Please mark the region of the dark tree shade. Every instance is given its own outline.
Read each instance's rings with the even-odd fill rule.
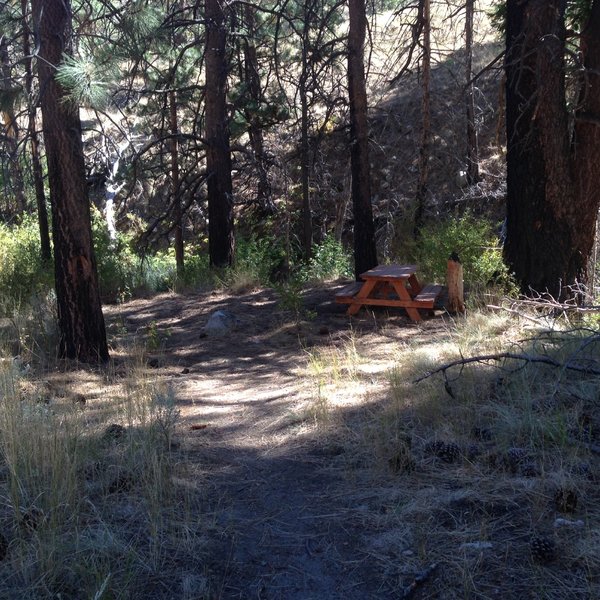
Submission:
[[[234,226],[230,144],[226,103],[227,76],[226,37],[225,20],[221,0],[205,0],[206,36],[205,62],[206,68],[205,122],[207,150],[209,233],[209,245],[210,265],[217,267],[231,266],[234,258]]]
[[[364,0],[349,0],[349,11],[350,25],[348,43],[348,80],[350,107],[350,113],[352,193],[354,220],[354,246],[355,274],[358,280],[360,274],[377,265],[377,258],[371,200],[370,169],[368,141],[367,99],[364,70],[364,44],[367,25]]]
[[[70,53],[71,25],[71,9],[69,0],[33,0],[32,5],[38,50],[37,68],[40,81],[40,102],[42,111],[44,140],[47,158],[54,246],[55,281],[60,333],[60,356],[88,362],[106,361],[109,357],[104,321],[100,301],[96,263],[92,243],[90,211],[87,192],[80,120],[78,109],[65,99],[65,92],[55,78],[56,66],[61,62],[64,53]]]

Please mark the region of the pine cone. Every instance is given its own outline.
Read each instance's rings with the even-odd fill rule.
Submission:
[[[504,463],[506,468],[512,472],[516,473],[520,465],[524,462],[527,457],[527,452],[523,448],[513,447],[506,452],[504,459]]]
[[[450,463],[454,462],[460,458],[461,454],[461,450],[459,446],[452,442],[444,442],[440,440],[435,440],[428,443],[425,447],[425,453],[441,459],[445,462]]]
[[[543,537],[536,537],[531,540],[530,549],[532,557],[536,562],[545,563],[553,561],[556,557],[556,544],[551,538]]]
[[[571,488],[559,488],[554,495],[554,502],[557,511],[564,513],[573,513],[576,509],[578,501],[578,496],[576,491]]]

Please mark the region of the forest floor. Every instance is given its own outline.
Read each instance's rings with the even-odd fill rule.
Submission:
[[[211,293],[205,296],[166,295],[150,300],[136,300],[109,311],[109,321],[122,323],[129,332],[155,330],[163,343],[149,362],[157,366],[156,377],[170,379],[182,414],[177,436],[181,458],[194,464],[190,471],[203,499],[203,512],[199,518],[212,524],[206,550],[207,575],[212,596],[219,598],[303,599],[384,598],[398,593],[398,573],[373,555],[403,545],[377,526],[384,503],[380,489],[372,490],[370,478],[360,482],[356,470],[343,458],[345,435],[340,416],[349,422],[385,399],[387,390],[386,373],[394,364],[399,342],[408,337],[431,336],[444,327],[440,320],[430,320],[417,327],[401,315],[346,317],[344,307],[333,303],[333,287],[309,290],[304,296],[304,311],[312,318],[300,319],[278,308],[277,295],[270,289],[239,296]],[[310,374],[310,361],[319,350],[344,347],[355,342],[369,350],[369,360],[362,365],[362,376],[349,378],[333,404],[319,396],[319,385]],[[216,310],[227,310],[240,319],[235,331],[223,337],[206,336],[202,331],[210,314]]]
[[[108,488],[108,495],[90,496],[97,512],[104,510],[102,528],[112,527],[108,553],[118,539],[129,536],[136,561],[135,594],[110,589],[114,597],[191,599],[324,600],[335,599],[438,598],[585,600],[600,596],[600,516],[599,455],[589,450],[590,437],[600,433],[599,380],[574,381],[553,369],[531,372],[520,368],[498,376],[483,367],[448,381],[448,394],[440,377],[415,385],[414,378],[454,357],[502,350],[527,338],[527,320],[473,313],[461,324],[438,312],[415,325],[400,312],[364,311],[351,318],[332,300],[341,283],[330,283],[302,291],[302,310],[298,314],[282,308],[280,295],[268,288],[235,295],[220,291],[161,295],[105,308],[114,364],[110,376],[93,370],[55,370],[45,375],[47,385],[86,397],[82,413],[91,425],[95,409],[128,387],[125,365],[138,361],[145,376],[169,391],[179,412],[169,450],[172,512],[152,509],[151,490],[137,497],[135,483],[124,493],[111,492],[112,484],[86,483],[89,495]],[[221,338],[206,335],[204,325],[215,310],[227,310],[239,320],[234,330]],[[576,348],[596,361],[600,339],[597,335]],[[557,490],[573,490],[576,506],[557,507]],[[556,544],[549,556],[531,555],[538,538]],[[571,439],[578,423],[585,423],[585,439]],[[99,459],[108,465],[118,456],[111,450]],[[120,563],[108,567],[115,582]],[[106,420],[95,427],[102,436]],[[534,379],[543,393],[534,394]]]

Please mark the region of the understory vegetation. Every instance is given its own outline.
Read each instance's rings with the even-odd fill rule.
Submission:
[[[299,247],[294,252],[286,241],[269,236],[240,236],[236,246],[236,262],[234,268],[220,273],[210,269],[206,252],[200,247],[190,254],[183,277],[178,277],[173,249],[142,253],[137,249],[133,235],[123,233],[111,240],[103,217],[96,211],[94,215],[93,230],[101,293],[104,302],[112,303],[125,301],[135,296],[175,290],[221,287],[234,291],[243,291],[259,286],[277,285],[283,290],[297,289],[307,283],[352,277],[352,256],[342,243],[329,234],[317,244],[309,261],[303,263]],[[447,258],[456,251],[464,265],[466,281],[471,288],[482,290],[491,285],[499,286],[505,290],[511,289],[510,277],[503,263],[497,232],[499,225],[468,214],[426,226],[416,242],[407,244],[398,251],[400,262],[416,262],[427,280],[444,283]],[[13,226],[0,224],[0,311],[3,316],[11,316],[15,310],[51,293],[53,285],[51,266],[43,263],[40,258],[39,237],[35,220],[28,218],[21,223]]]
[[[377,527],[388,534],[371,550],[373,562],[404,577],[436,564],[426,590],[435,598],[487,598],[499,589],[506,598],[593,598],[600,592],[599,509],[598,479],[600,419],[597,400],[600,389],[600,335],[585,322],[550,319],[533,327],[528,319],[479,310],[456,321],[447,321],[446,328],[428,341],[420,339],[395,349],[394,365],[386,373],[386,402],[372,404],[370,394],[365,396],[363,409],[348,410],[346,389],[358,390],[373,378],[373,343],[354,336],[342,346],[310,352],[308,372],[316,388],[314,401],[307,414],[324,429],[324,437],[338,431],[344,451],[337,451],[336,467],[353,474],[366,471],[377,494]]]

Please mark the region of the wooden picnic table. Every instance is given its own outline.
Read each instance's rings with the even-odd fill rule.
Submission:
[[[419,310],[433,310],[435,302],[444,287],[440,285],[421,285],[416,275],[417,269],[416,265],[406,265],[391,264],[387,265],[380,265],[360,275],[361,280],[347,286],[336,294],[336,302],[350,305],[347,312],[350,316],[356,314],[362,306],[370,305],[403,308],[413,321],[421,321]]]

